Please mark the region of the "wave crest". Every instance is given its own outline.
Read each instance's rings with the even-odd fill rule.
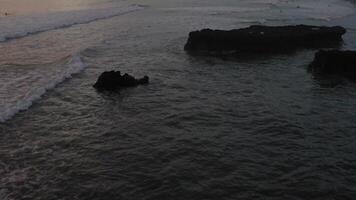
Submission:
[[[146,6],[135,4],[127,6],[109,8],[93,9],[85,10],[60,12],[41,14],[13,16],[9,16],[0,18],[0,42],[23,37],[29,35],[56,29],[68,27],[75,25],[88,23],[99,20],[113,17],[125,14],[143,9]]]
[[[82,61],[79,54],[64,59],[64,62],[59,64],[49,64],[48,66],[28,67],[29,68],[26,72],[26,67],[20,66],[23,68],[23,72],[19,77],[18,67],[14,66],[7,66],[12,70],[5,72],[8,76],[1,80],[0,94],[3,98],[0,103],[0,122],[3,122],[9,119],[20,111],[27,109],[47,91],[53,88],[60,83],[69,78],[74,74],[81,72],[86,66]]]

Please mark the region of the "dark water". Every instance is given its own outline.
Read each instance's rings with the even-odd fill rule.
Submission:
[[[189,31],[203,27],[226,28],[248,26],[245,21],[234,20],[237,15],[255,20],[261,13],[231,11],[226,7],[241,5],[227,1],[223,8],[188,10],[182,6],[198,6],[198,2],[158,2],[152,1],[147,8],[139,11],[72,27],[50,31],[2,43],[1,48],[6,50],[5,56],[0,63],[4,74],[20,73],[24,70],[31,72],[41,74],[40,78],[28,83],[45,84],[48,76],[58,73],[76,56],[86,68],[47,92],[28,109],[20,112],[0,125],[0,199],[71,199],[229,199],[354,199],[356,195],[356,84],[342,77],[315,77],[306,70],[316,50],[305,50],[283,55],[273,55],[242,59],[222,59],[202,56],[196,57],[187,55],[182,49]],[[120,70],[137,76],[150,75],[151,81],[150,85],[121,90],[117,93],[95,91],[92,86],[100,72],[111,69]],[[356,33],[350,18],[340,18],[330,21],[311,19],[303,14],[296,20],[266,21],[271,24],[283,24],[304,22],[311,24],[324,24],[343,23],[349,27],[343,48],[356,49]],[[30,88],[23,86],[23,91],[4,99],[18,98]],[[216,6],[217,2],[206,2],[205,6]],[[277,17],[274,11],[266,17]]]

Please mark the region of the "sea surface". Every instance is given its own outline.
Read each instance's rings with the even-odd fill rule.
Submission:
[[[356,198],[356,83],[339,76],[316,76],[307,71],[307,67],[314,57],[315,49],[301,50],[284,54],[264,55],[235,59],[187,55],[183,49],[189,32],[202,28],[225,29],[240,28],[255,24],[272,25],[308,24],[313,25],[341,25],[347,28],[342,49],[356,50],[356,6],[348,1],[336,0],[100,0],[0,0],[0,200],[137,200],[246,200],[351,200]],[[118,70],[138,77],[150,75],[150,84],[113,92],[98,92],[92,86],[104,70]]]

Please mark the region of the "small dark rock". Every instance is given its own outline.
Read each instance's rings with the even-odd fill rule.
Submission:
[[[315,26],[300,25],[292,26],[265,26],[255,25],[247,28],[228,30],[229,31],[221,30],[217,30],[205,29],[198,31],[191,32],[184,49],[189,52],[215,52],[262,53],[278,51],[282,51],[299,48],[331,47],[339,44],[342,40],[342,35],[346,32],[345,28],[338,26],[333,27]]]
[[[319,50],[315,55],[313,62],[309,66],[311,71],[315,73],[334,75],[336,74],[354,78],[356,78],[356,51],[347,51],[331,50],[327,51],[323,50]]]
[[[128,74],[121,75],[121,71],[107,71],[102,73],[99,77],[97,81],[93,86],[94,87],[98,89],[114,90],[117,89],[125,87],[132,87],[143,84],[148,84],[149,82],[149,77],[147,76],[142,77],[144,78],[138,79],[137,79],[132,76]]]

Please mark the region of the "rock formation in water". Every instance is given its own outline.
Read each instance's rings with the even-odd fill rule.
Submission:
[[[255,25],[247,28],[237,29],[227,31],[223,30],[217,30],[205,29],[198,31],[191,32],[187,42],[185,45],[184,49],[189,52],[226,52],[249,53],[264,53],[288,50],[299,48],[310,48],[334,46],[338,44],[342,41],[342,35],[346,32],[345,28],[338,26],[333,27],[315,26],[300,25],[292,26],[265,26]]]
[[[356,51],[347,51],[331,50],[327,51],[323,50],[319,50],[315,55],[314,61],[310,64],[310,68],[312,72],[323,74],[336,74],[343,75],[349,77],[356,78]]]
[[[121,71],[104,71],[99,77],[97,81],[93,86],[94,87],[98,89],[113,90],[122,88],[127,87],[132,87],[143,84],[148,84],[149,80],[149,76],[144,76],[143,78],[139,79],[137,79],[132,76],[127,74],[121,75]]]

